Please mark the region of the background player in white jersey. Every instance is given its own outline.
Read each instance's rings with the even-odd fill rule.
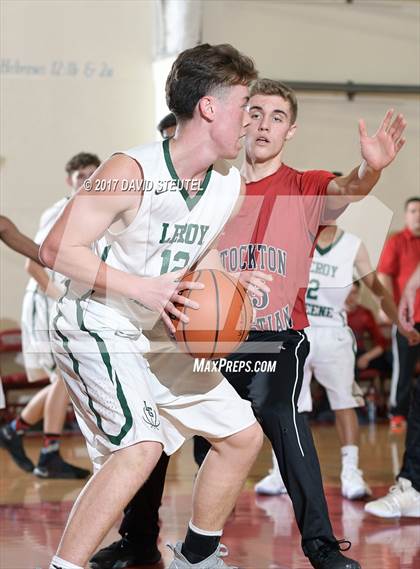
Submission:
[[[311,266],[309,283],[306,298],[306,306],[310,327],[306,330],[310,344],[310,353],[305,363],[303,384],[298,403],[299,412],[308,412],[312,410],[312,402],[310,384],[313,374],[326,390],[330,405],[335,414],[336,426],[341,447],[342,464],[341,477],[342,495],[349,499],[358,499],[372,493],[363,478],[363,473],[358,467],[359,426],[355,408],[364,405],[363,395],[354,378],[355,362],[355,340],[353,334],[347,324],[345,301],[352,287],[353,276],[356,272],[378,300],[383,310],[405,336],[415,341],[417,337],[415,333],[406,331],[398,321],[397,309],[391,296],[380,282],[376,274],[371,267],[367,250],[359,238],[332,225],[324,228],[318,236]],[[286,492],[276,461],[273,460],[273,471],[256,485],[256,492],[273,494]]]
[[[248,84],[257,76],[253,62],[231,46],[204,44],[180,53],[168,77],[166,89],[168,106],[176,114],[178,125],[176,137],[115,155],[105,162],[66,208],[41,248],[41,260],[72,278],[65,296],[56,306],[52,334],[55,356],[69,387],[79,422],[98,470],[85,487],[74,506],[51,569],[80,569],[106,534],[121,511],[149,475],[164,449],[170,455],[197,431],[211,439],[214,446],[197,477],[193,498],[193,515],[185,541],[174,546],[173,569],[226,567],[219,554],[219,542],[225,520],[231,511],[249,470],[262,444],[262,434],[248,402],[242,401],[224,379],[217,386],[190,383],[188,392],[175,376],[169,385],[154,376],[143,356],[149,349],[149,343],[142,331],[151,312],[164,320],[170,331],[175,331],[169,314],[188,320],[174,307],[176,303],[199,307],[179,294],[180,289],[201,287],[198,283],[179,283],[182,271],[194,265],[210,247],[233,212],[239,198],[241,182],[239,172],[233,167],[215,162],[220,158],[233,159],[239,152],[247,120]],[[204,260],[221,267],[218,253],[214,249]],[[110,193],[89,191],[108,182],[112,188]],[[124,192],[125,181],[138,187],[143,191]],[[91,249],[93,242],[102,260]]]
[[[86,478],[91,472],[70,464],[63,460],[59,451],[60,439],[65,420],[69,398],[64,382],[57,369],[52,352],[49,337],[49,316],[54,303],[64,292],[61,283],[63,276],[42,267],[36,260],[28,259],[25,267],[31,276],[25,292],[23,303],[21,324],[22,332],[22,345],[25,369],[29,383],[48,378],[51,383],[39,391],[24,408],[19,416],[0,429],[0,442],[19,467],[42,478]],[[72,157],[66,164],[67,182],[72,194],[89,178],[100,164],[99,158],[93,154],[82,152]],[[37,466],[35,466],[25,452],[23,444],[24,433],[43,418],[44,439]],[[42,214],[35,240],[37,244],[41,243],[61,213],[70,197],[63,197]]]
[[[8,218],[6,216],[0,215],[0,241],[2,241],[13,250],[36,261],[38,260],[38,252],[39,248],[37,244],[28,237],[20,232],[14,223]],[[6,406],[6,402],[3,390],[2,383],[0,377],[0,410]],[[0,446],[1,444],[1,438],[0,440]]]

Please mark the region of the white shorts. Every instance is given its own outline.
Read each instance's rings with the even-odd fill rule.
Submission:
[[[37,290],[35,291],[26,291],[23,302],[21,323],[22,339],[22,350],[27,378],[29,382],[34,382],[48,378],[53,382],[57,379],[56,365],[52,351],[49,335],[49,322],[50,314],[55,303],[43,293]]]
[[[314,374],[319,383],[325,388],[331,409],[336,410],[352,408],[364,406],[363,393],[354,379],[355,367],[355,355],[356,343],[350,327],[309,327],[306,331],[310,345],[310,352],[306,361],[304,371],[304,377],[301,391],[298,402],[298,408],[300,412],[307,412],[312,410],[312,401],[310,387],[311,379]]]
[[[99,303],[65,299],[56,304],[51,327],[51,339],[56,361],[65,380],[74,406],[79,425],[86,439],[89,453],[95,467],[100,467],[112,452],[142,441],[159,441],[167,454],[171,454],[196,433],[210,439],[223,438],[244,430],[256,421],[249,402],[242,399],[220,373],[193,373],[193,359],[179,351],[176,345],[169,340],[161,322],[148,334],[153,345],[134,324],[114,310]],[[164,345],[164,351],[145,355],[160,339]]]

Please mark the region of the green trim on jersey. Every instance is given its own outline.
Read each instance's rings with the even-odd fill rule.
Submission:
[[[331,244],[324,248],[323,248],[318,245],[316,245],[316,249],[317,251],[320,255],[324,255],[326,254],[340,241],[344,234],[344,232],[343,231],[336,241],[332,242]]]
[[[36,301],[36,296],[38,293],[38,285],[37,283],[35,290],[33,291],[32,298],[32,332],[35,332],[35,324],[37,312]]]
[[[183,183],[179,178],[172,161],[170,154],[169,143],[169,139],[165,139],[163,142],[163,149],[165,162],[171,176],[174,181],[179,185],[180,189],[180,193],[184,199],[187,206],[190,212],[193,208],[199,201],[203,195],[210,181],[211,175],[213,168],[212,164],[208,169],[204,179],[200,185],[200,190],[193,196],[190,195],[187,190],[183,187]]]
[[[357,341],[354,333],[352,329],[347,324],[347,327],[349,331],[352,338],[352,350],[355,356],[357,355]]]
[[[63,347],[69,356],[72,363],[73,371],[81,381],[84,387],[88,400],[88,405],[95,417],[96,421],[98,427],[111,443],[119,446],[122,440],[132,427],[133,423],[133,418],[116,371],[115,373],[115,381],[117,397],[122,409],[125,420],[125,422],[117,436],[106,432],[102,426],[102,419],[95,408],[86,383],[80,373],[79,362],[69,348],[69,340],[59,329],[57,323],[59,318],[62,314],[59,304],[67,293],[71,284],[71,280],[67,279],[65,283],[66,291],[57,304],[57,313],[53,321],[54,328],[63,343]],[[107,370],[108,376],[114,385],[113,370],[109,354],[104,341],[98,334],[87,329],[84,322],[83,314],[83,310],[81,306],[81,301],[88,301],[94,290],[90,290],[80,298],[76,300],[77,320],[81,331],[86,332],[96,341],[102,360]],[[107,245],[104,250],[101,256],[102,262],[106,260],[112,245]]]
[[[101,256],[101,260],[104,262],[106,261],[109,253],[111,249],[112,244],[108,244],[110,245],[106,245],[103,251]]]
[[[111,435],[105,432],[102,426],[102,422],[101,418],[94,408],[91,400],[89,397],[89,405],[96,417],[98,427],[107,437],[112,444],[119,445],[124,437],[129,431],[133,424],[133,418],[116,371],[113,373],[110,355],[107,349],[105,341],[96,333],[86,328],[83,316],[83,310],[81,306],[81,300],[87,300],[87,294],[76,300],[77,320],[81,331],[86,332],[95,340],[103,362],[107,370],[110,381],[114,384],[114,376],[115,378],[116,394],[125,418],[125,422],[118,435]]]
[[[58,304],[57,306],[57,313],[53,321],[53,325],[56,332],[63,344],[63,347],[67,353],[72,363],[73,371],[81,381],[85,389],[86,394],[88,398],[88,405],[95,417],[96,421],[98,427],[111,443],[116,445],[120,445],[121,441],[130,429],[132,426],[133,421],[131,413],[128,407],[118,379],[117,374],[115,374],[117,385],[117,396],[121,404],[126,420],[124,425],[117,436],[106,433],[102,426],[102,419],[101,417],[95,408],[86,383],[80,373],[79,361],[75,357],[69,347],[69,339],[59,330],[57,322],[61,315],[63,316]],[[79,305],[77,308],[78,312],[77,316],[79,322]],[[80,299],[76,302],[80,303]]]

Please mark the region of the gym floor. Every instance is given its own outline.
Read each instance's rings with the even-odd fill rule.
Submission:
[[[72,504],[81,488],[80,482],[60,480],[41,480],[19,470],[0,448],[1,467],[0,546],[0,569],[46,569],[58,542]],[[359,561],[364,569],[414,569],[420,567],[420,526],[417,519],[385,520],[365,514],[362,501],[351,502],[341,497],[339,480],[340,468],[339,447],[334,428],[330,426],[314,426],[313,431],[321,462],[329,508],[335,533],[338,538],[344,537],[352,542],[351,555]],[[309,565],[300,548],[300,537],[294,519],[289,496],[267,497],[256,496],[253,490],[254,483],[266,474],[271,462],[270,448],[267,442],[252,471],[235,510],[228,523],[222,540],[230,550],[229,561],[245,569],[309,569]],[[170,463],[161,516],[162,525],[160,549],[163,555],[163,562],[152,569],[162,569],[169,564],[172,554],[164,544],[174,542],[183,537],[190,514],[191,490],[196,469],[192,457],[192,445],[190,441],[173,458]],[[361,465],[376,497],[383,495],[391,484],[402,458],[404,435],[391,435],[387,425],[361,427]],[[65,437],[62,448],[64,457],[79,466],[90,467],[82,437],[74,435]],[[25,443],[32,460],[36,461],[41,441],[37,436],[28,438]],[[115,528],[104,541],[104,545],[119,537]]]

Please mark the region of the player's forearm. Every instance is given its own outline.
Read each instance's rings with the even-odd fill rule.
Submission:
[[[391,321],[391,322],[398,325],[398,311],[392,295],[387,289],[381,282],[376,275],[370,287],[372,292],[378,300],[382,310]]]
[[[370,193],[370,192],[379,180],[381,172],[373,169],[363,160],[361,164],[353,169],[348,175],[336,178],[334,183],[338,186],[338,190],[337,194],[352,201],[358,198],[362,198]]]
[[[1,232],[1,238],[5,243],[8,246],[15,251],[29,258],[38,263],[41,263],[38,256],[39,250],[39,246],[29,238],[23,234],[18,230],[14,224],[10,224],[12,226],[5,229]]]
[[[393,295],[393,282],[391,276],[388,275],[384,273],[379,272],[378,271],[377,276],[380,282],[383,286],[388,292],[389,294]]]
[[[58,300],[63,294],[63,290],[56,286],[54,282],[50,278],[46,270],[37,263],[32,260],[28,260],[25,266],[26,270],[32,278],[34,278],[42,292],[54,300]]]
[[[415,297],[417,291],[420,287],[420,261],[416,269],[407,282],[403,293],[404,295],[408,295],[410,297]]]
[[[87,247],[81,246],[66,246],[61,244],[59,252],[55,250],[54,245],[49,242],[48,236],[42,245],[40,252],[41,260],[50,268],[89,288],[100,290],[109,294],[120,295],[129,298],[138,299],[139,287],[139,282],[141,278],[113,268],[105,263]]]
[[[369,350],[364,354],[369,360],[370,361],[380,356],[384,353],[384,350],[382,346],[376,345],[378,346],[376,346]]]

